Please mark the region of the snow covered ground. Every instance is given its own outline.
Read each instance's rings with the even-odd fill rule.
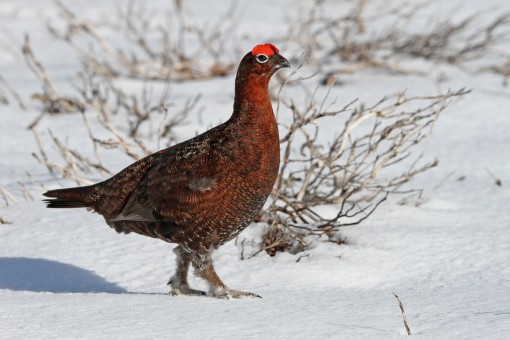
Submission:
[[[82,211],[50,211],[39,201],[41,189],[31,188],[36,200],[0,207],[0,215],[13,224],[0,224],[0,339],[52,338],[153,338],[198,339],[238,338],[249,339],[399,338],[407,334],[394,292],[401,297],[413,335],[425,339],[506,339],[510,338],[510,119],[510,92],[495,75],[470,75],[457,69],[441,66],[448,79],[443,87],[472,87],[473,93],[447,109],[441,117],[432,136],[420,147],[426,156],[439,158],[440,166],[419,178],[414,186],[432,189],[450,173],[454,172],[421,207],[402,206],[387,201],[364,224],[343,230],[348,241],[347,245],[319,244],[313,249],[297,255],[279,254],[272,258],[262,253],[248,260],[240,261],[240,247],[232,242],[217,250],[215,261],[219,275],[230,287],[259,293],[264,299],[220,300],[204,297],[169,297],[166,281],[175,268],[171,244],[134,235],[120,236],[107,227],[99,216]],[[30,154],[37,149],[33,137],[26,127],[38,114],[38,105],[29,101],[29,110],[23,113],[14,104],[0,107],[0,185],[15,192],[19,181],[27,182],[26,170],[37,180],[48,183],[52,179]],[[43,28],[45,18],[56,14],[51,1],[5,1],[0,3],[0,28],[6,28],[19,39],[24,32],[29,32],[35,49],[62,87],[68,82],[78,62],[66,58],[61,44],[49,39]],[[425,77],[392,75],[373,71],[346,77],[344,86],[334,89],[340,101],[347,102],[357,97],[371,99],[406,88],[420,94],[434,94],[434,83]],[[40,88],[19,60],[0,50],[0,72],[25,99]],[[204,114],[224,111],[231,104],[233,77],[204,82],[202,99],[208,106]],[[259,15],[270,1],[251,2],[242,27],[264,27],[261,34],[270,34],[269,25],[280,16],[278,5],[270,16]],[[108,15],[113,3],[104,1],[76,1],[72,4],[84,15]],[[461,0],[462,10],[492,8],[497,12],[510,11],[507,1],[486,1],[482,4]],[[68,122],[80,117],[46,117],[44,123],[65,132]],[[226,118],[229,112],[186,129],[188,136]],[[176,84],[175,94],[185,96],[198,88],[195,84]],[[501,187],[495,185],[486,168],[502,181]],[[453,4],[437,0],[437,11]],[[252,226],[243,234],[249,238],[258,226]],[[191,284],[204,289],[204,283],[194,278]]]

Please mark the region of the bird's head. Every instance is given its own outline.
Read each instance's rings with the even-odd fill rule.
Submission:
[[[271,44],[265,44],[261,45],[258,45],[253,48],[251,52],[247,53],[241,61],[238,71],[238,75],[254,75],[270,77],[278,70],[282,68],[286,68],[291,67],[289,63],[284,57],[279,54],[279,49],[275,46]]]

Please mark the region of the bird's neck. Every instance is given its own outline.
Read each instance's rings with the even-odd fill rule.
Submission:
[[[280,148],[278,127],[272,107],[268,89],[270,75],[260,77],[252,75],[245,77],[238,77],[236,79],[236,84],[234,106],[234,112],[231,119],[231,124],[238,135],[238,142],[243,153],[242,157],[248,166],[251,166],[262,174],[260,178],[271,184],[264,193],[265,197],[268,195],[278,173],[280,156]]]
[[[234,108],[233,119],[249,120],[256,123],[259,119],[266,120],[271,117],[274,121],[274,116],[268,90],[269,76],[260,76],[252,74],[244,76],[239,75],[236,77],[235,88]]]

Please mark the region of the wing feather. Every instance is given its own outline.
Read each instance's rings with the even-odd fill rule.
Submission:
[[[222,171],[230,160],[217,149],[219,137],[214,135],[209,138],[197,138],[181,145],[162,157],[148,171],[130,195],[121,213],[109,221],[119,221],[123,220],[152,222],[161,221],[173,223],[177,225],[185,226],[195,219],[198,211],[212,208],[218,196],[215,192],[218,183],[224,180]],[[215,141],[214,145],[210,144],[211,139]]]

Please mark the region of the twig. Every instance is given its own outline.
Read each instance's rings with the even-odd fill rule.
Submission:
[[[199,25],[188,23],[175,1],[176,10],[168,13],[165,25],[155,23],[158,13],[149,12],[143,5],[135,6],[135,1],[130,1],[125,9],[118,8],[116,19],[121,21],[121,25],[110,24],[109,28],[127,38],[124,49],[116,49],[99,29],[97,24],[80,16],[58,0],[56,3],[67,26],[65,30],[59,30],[48,22],[47,29],[55,37],[68,43],[82,55],[89,68],[106,78],[121,76],[149,80],[181,80],[204,79],[224,76],[233,72],[234,64],[230,61],[224,61],[225,51],[233,50],[227,46],[236,30],[238,6],[235,0],[225,13],[216,23]],[[101,51],[84,50],[75,40],[83,36],[89,38]],[[193,51],[188,50],[185,41],[195,41],[197,48]],[[159,37],[159,44],[153,44],[153,36]],[[160,46],[159,50],[154,47]]]
[[[22,53],[25,59],[27,65],[40,81],[44,84],[45,88],[49,91],[49,95],[52,97],[60,97],[58,92],[51,78],[43,66],[36,58],[31,48],[30,43],[29,35],[25,33],[24,44],[22,47]]]
[[[413,74],[426,75],[423,71],[401,66],[403,57],[418,58],[457,66],[468,72],[493,72],[506,77],[510,74],[508,64],[509,53],[498,53],[498,47],[510,41],[510,14],[493,11],[489,13],[476,13],[460,20],[452,20],[453,13],[444,19],[431,18],[428,25],[415,34],[406,29],[413,26],[416,21],[421,19],[426,12],[428,3],[423,2],[393,5],[383,9],[373,7],[378,6],[378,2],[362,0],[350,2],[332,11],[328,10],[326,2],[317,0],[312,9],[297,6],[298,15],[290,16],[289,31],[284,39],[295,42],[304,50],[310,51],[310,64],[314,64],[321,71],[326,65],[338,68],[327,73],[322,81],[325,85],[339,73],[351,73],[370,68],[381,68],[397,74]],[[482,57],[489,55],[499,57],[499,64],[492,61],[485,62]],[[478,65],[466,68],[465,63],[477,61]],[[339,61],[346,66],[337,67]],[[480,61],[484,61],[484,65],[480,66]]]
[[[244,250],[245,252],[244,244],[246,240],[247,239],[243,239],[241,243],[241,248],[240,259],[243,260],[244,260]],[[236,240],[237,242],[237,239]]]
[[[296,261],[296,263],[299,263],[302,258],[309,258],[310,256],[311,255],[307,253],[307,254],[300,255]]]
[[[23,101],[19,95],[10,85],[5,78],[0,75],[0,82],[3,83],[4,87],[8,90],[15,99],[17,102],[20,109],[24,111],[27,109],[26,106]]]
[[[437,165],[437,161],[423,163],[421,154],[413,160],[404,172],[389,177],[380,175],[385,169],[398,166],[410,157],[412,148],[429,135],[441,112],[456,98],[468,94],[469,90],[462,89],[433,96],[409,96],[404,92],[382,98],[374,104],[366,105],[354,100],[336,110],[334,99],[331,105],[326,105],[330,87],[320,102],[315,100],[317,90],[313,91],[309,103],[299,107],[291,100],[280,100],[292,113],[292,122],[286,127],[281,141],[282,157],[280,171],[276,181],[272,204],[262,212],[261,220],[270,220],[274,222],[265,233],[260,247],[271,255],[278,251],[294,251],[306,249],[308,243],[303,240],[308,236],[334,238],[339,228],[360,224],[372,215],[382,202],[390,195],[412,196],[421,195],[422,189],[401,189],[412,179]],[[319,123],[332,117],[339,123],[339,133],[325,143],[319,140]],[[333,205],[338,209],[334,219],[323,215],[315,207]]]
[[[57,90],[49,74],[40,61],[36,58],[30,45],[29,35],[27,33],[22,48],[22,52],[25,62],[36,78],[40,81],[43,88],[43,94],[33,94],[31,98],[42,103],[43,107],[41,114],[27,127],[32,130],[47,113],[73,112],[76,111],[84,112],[85,108],[83,103],[75,99],[61,96]]]
[[[494,184],[500,187],[502,186],[502,181],[498,178],[486,167],[485,168],[485,169],[489,176],[494,180]]]
[[[25,199],[25,200],[29,200],[33,201],[34,199],[34,198],[30,191],[26,185],[20,181],[18,181],[18,183],[22,188],[23,195]]]
[[[4,199],[6,206],[9,206],[9,200],[13,202],[14,203],[18,203],[18,199],[6,189],[0,186],[0,192],[2,195]]]
[[[401,312],[403,319],[404,324],[408,335],[412,335],[410,328],[408,324],[407,318],[405,313],[403,305],[398,295],[394,293],[392,293],[398,301]]]

